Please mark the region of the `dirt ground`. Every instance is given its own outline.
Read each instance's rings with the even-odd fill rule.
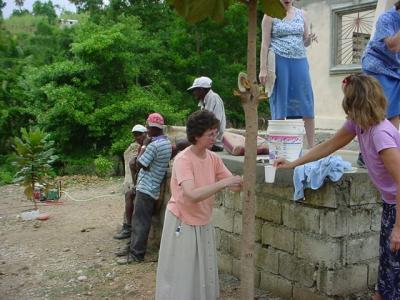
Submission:
[[[121,225],[123,209],[122,179],[102,180],[96,177],[75,177],[62,178],[63,186],[70,197],[63,193],[60,205],[39,203],[40,213],[49,212],[50,218],[46,221],[23,221],[19,215],[23,212],[29,210],[34,206],[26,200],[21,187],[17,185],[0,186],[0,299],[154,299],[157,249],[149,249],[144,263],[124,266],[117,265],[114,253],[118,247],[125,245],[126,240],[118,241],[112,238]],[[239,284],[236,278],[221,273],[221,299],[237,299],[239,294]],[[257,299],[270,299],[264,291],[256,291]]]

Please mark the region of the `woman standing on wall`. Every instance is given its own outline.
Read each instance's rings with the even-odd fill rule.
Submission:
[[[399,129],[400,117],[400,1],[396,1],[391,9],[381,15],[378,19],[373,37],[369,42],[364,53],[362,60],[362,67],[364,72],[375,77],[381,84],[388,102],[387,117],[397,129]]]
[[[211,219],[215,194],[225,188],[235,191],[241,191],[242,181],[241,176],[233,176],[223,163],[219,156],[209,150],[215,142],[218,133],[219,121],[211,111],[203,110],[194,113],[188,118],[186,129],[188,141],[192,144],[176,156],[173,165],[171,180],[171,197],[167,206],[160,248],[157,273],[156,299],[175,300],[200,299],[215,300],[219,297],[219,285],[216,255],[215,234]]]
[[[265,85],[270,95],[269,101],[272,119],[299,118],[303,118],[305,125],[308,147],[314,146],[314,102],[308,64],[305,47],[309,46],[313,40],[316,41],[315,35],[310,33],[308,21],[305,12],[292,6],[292,0],[280,0],[286,11],[286,17],[282,20],[277,19],[264,15],[262,23],[262,40],[260,56],[260,70],[259,77],[261,84]]]

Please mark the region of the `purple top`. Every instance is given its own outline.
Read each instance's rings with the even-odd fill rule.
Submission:
[[[374,36],[369,42],[362,58],[362,69],[372,73],[385,75],[400,79],[400,52],[393,52],[389,50],[384,41],[385,38],[395,35],[400,29],[400,12],[393,7],[379,17],[376,26],[376,30]]]
[[[400,134],[390,121],[386,119],[384,121],[364,131],[351,120],[347,120],[344,126],[351,133],[356,134],[359,142],[361,152],[369,174],[372,181],[380,192],[384,201],[390,204],[396,204],[396,199],[397,189],[395,181],[386,169],[382,160],[379,154],[380,151],[390,148],[400,148]]]

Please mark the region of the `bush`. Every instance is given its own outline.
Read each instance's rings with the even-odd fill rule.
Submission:
[[[100,156],[94,160],[95,167],[96,173],[99,177],[104,177],[109,176],[112,174],[113,168],[113,162],[106,158],[102,156]]]
[[[13,165],[12,163],[15,159],[15,155],[3,155],[5,156],[0,156],[0,185],[11,184],[13,180],[13,177],[17,170]]]
[[[62,165],[59,170],[59,175],[92,175],[96,174],[96,172],[94,162],[92,157],[86,157],[82,154],[83,157],[77,158],[68,157],[64,157],[61,159],[62,163]]]

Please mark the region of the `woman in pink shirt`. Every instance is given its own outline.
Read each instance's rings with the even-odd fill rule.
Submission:
[[[400,203],[400,134],[393,124],[385,118],[387,102],[381,86],[378,81],[371,76],[360,73],[348,76],[343,81],[343,87],[344,97],[342,105],[348,119],[343,126],[333,137],[313,148],[302,157],[293,162],[289,162],[283,159],[278,159],[275,164],[279,168],[293,168],[311,161],[315,161],[332,153],[349,143],[357,135],[362,154],[371,180],[380,192],[383,202],[383,208],[381,224],[377,291],[374,300],[400,300],[400,209],[396,209],[396,205]]]
[[[215,236],[214,228],[211,222],[212,212],[215,194],[225,188],[235,191],[241,191],[242,181],[241,176],[233,176],[223,163],[220,157],[209,150],[215,142],[218,132],[219,122],[213,113],[206,110],[196,112],[189,116],[186,127],[187,137],[191,145],[176,156],[173,165],[171,181],[171,198],[168,202],[162,234],[157,273],[156,299],[180,300],[195,299],[213,300],[219,297],[219,284],[216,255]]]

